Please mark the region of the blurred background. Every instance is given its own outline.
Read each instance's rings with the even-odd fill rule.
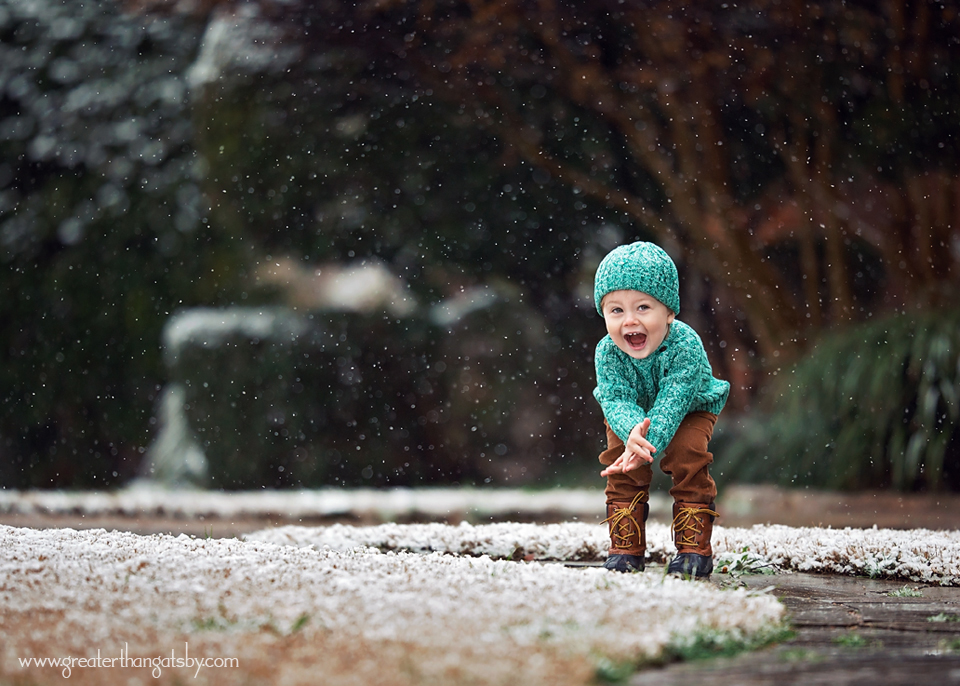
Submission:
[[[956,3],[923,0],[699,2],[388,0],[0,0],[0,489],[116,489],[140,480],[221,489],[422,486],[602,487],[595,456],[603,447],[602,417],[594,398],[593,346],[606,331],[592,303],[592,275],[603,254],[625,241],[654,240],[671,254],[681,271],[681,317],[701,334],[716,375],[733,384],[714,442],[717,481],[837,489],[960,490],[960,130],[960,14]]]

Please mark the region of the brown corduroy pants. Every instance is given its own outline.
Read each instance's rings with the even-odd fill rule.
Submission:
[[[669,491],[675,502],[710,504],[714,502],[717,494],[716,484],[709,473],[709,466],[713,461],[713,455],[707,450],[718,415],[706,412],[692,412],[684,418],[672,440],[663,452],[654,454],[655,461],[659,461],[661,470],[672,478],[673,486]],[[615,474],[608,476],[605,491],[607,503],[631,502],[638,492],[649,491],[653,476],[652,465],[645,464],[639,468],[625,474]],[[605,422],[608,448],[599,455],[599,462],[606,466],[612,464],[624,451],[624,444]]]

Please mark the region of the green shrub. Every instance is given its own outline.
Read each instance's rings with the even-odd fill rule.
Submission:
[[[724,475],[727,479],[844,489],[892,487],[901,490],[960,488],[960,311],[928,311],[891,317],[850,328],[825,338],[800,362],[771,385],[761,406],[770,407],[769,413],[740,422],[739,428],[729,429],[720,442]]]

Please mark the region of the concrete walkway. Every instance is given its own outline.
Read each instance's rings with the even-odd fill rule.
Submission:
[[[755,686],[767,685],[894,686],[939,686],[943,684],[960,684],[960,588],[836,576],[789,573],[770,576],[740,576],[714,575],[711,582],[723,587],[742,585],[753,588],[775,587],[774,592],[788,608],[795,636],[779,645],[733,657],[678,663],[637,673],[628,681],[631,686]]]

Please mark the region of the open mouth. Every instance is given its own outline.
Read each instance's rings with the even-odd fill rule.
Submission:
[[[644,346],[646,341],[647,335],[643,333],[632,333],[628,334],[625,334],[624,338],[631,349],[638,350],[642,349]]]

